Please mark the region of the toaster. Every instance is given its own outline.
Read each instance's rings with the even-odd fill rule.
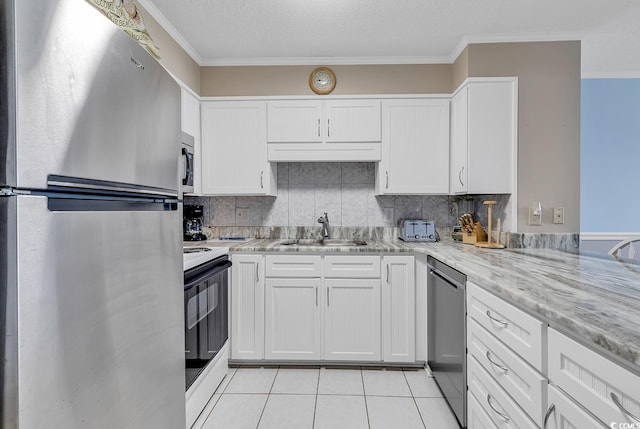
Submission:
[[[432,241],[437,241],[437,238],[434,221],[418,220],[404,220],[401,224],[399,235],[399,238],[405,241],[425,242]]]

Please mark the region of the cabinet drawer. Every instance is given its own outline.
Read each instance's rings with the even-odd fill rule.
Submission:
[[[288,277],[297,278],[321,277],[321,257],[318,255],[266,255],[266,277],[273,277],[284,278]]]
[[[468,388],[471,393],[476,396],[481,406],[498,428],[510,428],[535,429],[538,427],[517,404],[496,382],[482,367],[473,356],[468,356]]]
[[[328,278],[380,278],[380,256],[372,256],[368,255],[364,256],[356,255],[329,255],[324,257],[324,275]]]
[[[585,428],[605,428],[609,427],[597,421],[564,394],[553,386],[549,384],[548,389],[549,405],[554,407],[549,416],[545,428],[546,429]]]
[[[604,357],[553,329],[549,329],[549,380],[556,385],[605,423],[616,422],[623,422],[636,423],[631,417],[626,416],[619,406],[613,400],[614,395],[627,412],[640,418],[640,377],[630,372]]]
[[[496,338],[472,319],[469,319],[467,329],[467,344],[468,352],[475,357],[483,367],[514,399],[535,422],[541,426],[544,413],[546,409],[546,392],[547,380]]]
[[[471,429],[497,429],[497,427],[488,415],[484,410],[480,404],[478,399],[470,392],[467,392],[468,396],[467,411],[467,427]]]
[[[544,353],[543,349],[542,338],[544,328],[543,323],[476,285],[468,281],[467,288],[467,314],[473,318],[482,326],[498,338],[539,371],[543,371],[542,365]]]

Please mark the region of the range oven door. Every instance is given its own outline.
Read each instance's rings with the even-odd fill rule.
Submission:
[[[231,262],[226,255],[187,271],[185,275],[184,297],[185,313],[185,358],[193,376],[191,380],[187,379],[187,388],[197,377],[198,373],[197,369],[202,369],[221,349],[228,338],[228,270],[231,266]]]

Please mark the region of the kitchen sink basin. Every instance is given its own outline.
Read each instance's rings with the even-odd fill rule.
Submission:
[[[298,239],[296,240],[286,240],[279,243],[278,242],[278,246],[293,247],[345,247],[363,246],[367,244],[366,241],[362,240],[336,239],[326,239],[322,240],[310,239]]]

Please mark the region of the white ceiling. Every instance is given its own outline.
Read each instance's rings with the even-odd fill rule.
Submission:
[[[640,76],[640,0],[326,0],[138,0],[200,65],[343,64],[416,63],[451,63],[467,43],[582,39],[582,76]]]

